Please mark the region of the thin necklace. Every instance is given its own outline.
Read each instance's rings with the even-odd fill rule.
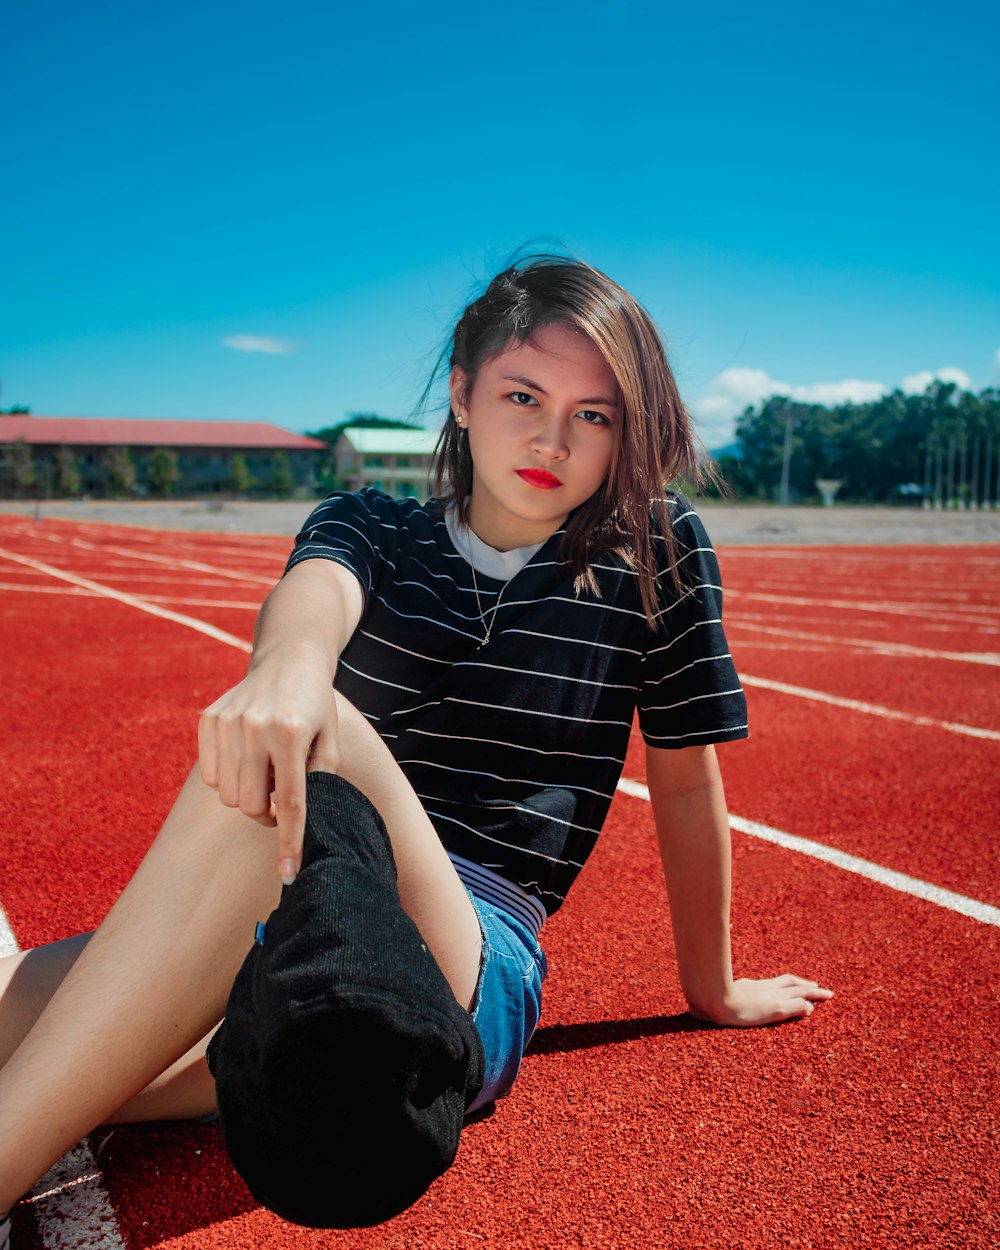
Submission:
[[[482,640],[479,645],[480,649],[489,643],[500,603],[503,595],[513,579],[513,576],[502,587],[493,606],[488,626],[480,597],[472,553],[470,534],[472,532],[467,530],[465,535],[467,551],[467,557],[472,575],[473,587],[482,624],[485,632]]]

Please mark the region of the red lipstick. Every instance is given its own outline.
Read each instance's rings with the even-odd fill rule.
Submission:
[[[518,476],[534,487],[547,490],[561,486],[561,481],[553,474],[543,469],[537,468],[525,468],[517,471]]]

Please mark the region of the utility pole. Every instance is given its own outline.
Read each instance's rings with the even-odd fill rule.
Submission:
[[[780,495],[780,503],[783,507],[789,504],[789,487],[792,434],[792,416],[789,411],[786,415]]]
[[[963,425],[960,447],[960,464],[958,486],[958,501],[957,506],[961,509],[965,509],[967,505],[967,460],[968,438],[966,429]]]
[[[922,508],[926,510],[931,508],[931,498],[932,488],[931,484],[932,446],[932,439],[930,434],[928,434],[925,446],[924,480],[923,485]]]

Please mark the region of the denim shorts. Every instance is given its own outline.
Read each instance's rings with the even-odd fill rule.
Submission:
[[[468,1115],[503,1096],[510,1090],[519,1071],[522,1056],[540,1018],[542,983],[547,973],[547,960],[532,931],[515,917],[468,891],[478,916],[483,939],[480,973],[470,1013],[482,1040],[485,1057],[485,1076],[483,1088],[467,1110]]]

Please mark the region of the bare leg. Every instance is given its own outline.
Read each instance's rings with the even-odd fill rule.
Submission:
[[[205,1054],[213,1029],[143,1090],[104,1119],[105,1124],[124,1124],[197,1118],[218,1111],[214,1080],[209,1070]]]
[[[90,937],[89,933],[54,942],[42,947],[0,959],[0,1070],[4,1066],[31,1029],[85,946]]]
[[[251,942],[253,921],[267,915],[278,899],[275,832],[225,807],[194,771],[153,846],[103,924],[80,951],[29,1034],[0,1072],[0,1212],[10,1206],[66,1149],[137,1096],[204,1037],[220,1020],[233,978]],[[347,702],[339,699],[341,774],[365,792],[384,817],[397,861],[402,904],[416,923],[460,1002],[469,1005],[478,975],[480,938],[476,914],[417,798],[376,733]]]
[[[279,894],[271,863],[276,851],[274,833],[221,806],[215,794],[192,773],[148,855],[106,919],[76,958],[25,1040],[0,1071],[0,1118],[5,1130],[0,1141],[0,1211],[11,1204],[71,1145],[139,1092],[214,1026],[223,1013],[228,988],[252,940],[252,920],[270,912]]]
[[[48,944],[36,949],[0,959],[0,1069],[33,1026],[92,935],[87,933]],[[140,1093],[109,1116],[106,1123],[121,1123],[192,1118],[216,1111],[215,1086],[204,1057],[210,1034],[202,1039]]]

